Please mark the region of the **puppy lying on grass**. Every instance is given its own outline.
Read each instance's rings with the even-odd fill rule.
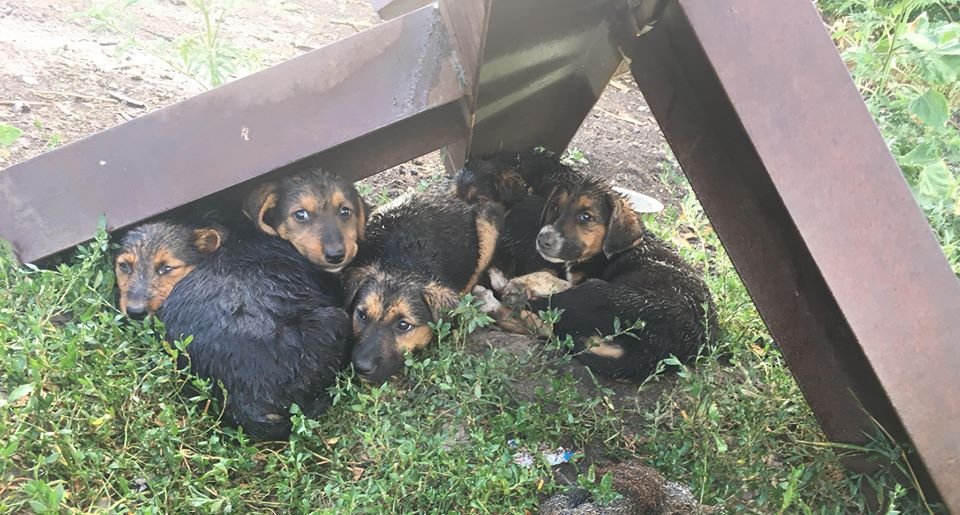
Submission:
[[[401,370],[405,360],[404,354],[424,348],[433,340],[433,331],[428,325],[439,320],[443,311],[456,306],[460,294],[469,292],[487,269],[495,252],[502,215],[500,207],[492,204],[468,205],[446,192],[427,192],[402,198],[378,209],[371,217],[367,234],[352,268],[345,270],[344,285],[356,341],[352,356],[354,370],[364,381],[382,383]]]
[[[491,275],[491,283],[502,293],[503,305],[488,291],[478,289],[477,293],[502,327],[517,332],[543,333],[544,326],[533,313],[552,308],[562,309],[562,315],[553,328],[555,335],[572,337],[577,359],[599,373],[617,378],[641,380],[653,372],[659,361],[672,355],[683,361],[694,357],[700,348],[713,342],[717,332],[716,309],[704,280],[676,252],[646,229],[628,201],[602,180],[573,170],[551,157],[537,156],[537,165],[524,167],[522,155],[517,168],[500,165],[500,169],[512,174],[517,169],[529,188],[529,195],[544,198],[533,246],[544,261],[563,266],[563,278],[546,269],[510,279]],[[553,167],[544,167],[543,158],[552,160]]]
[[[286,241],[247,230],[229,235],[219,226],[194,227],[162,222],[143,225],[126,233],[115,261],[122,311],[137,319],[155,313],[164,324],[168,342],[193,337],[184,354],[178,355],[178,365],[203,378],[213,379],[224,408],[223,419],[226,424],[240,426],[254,438],[270,440],[287,438],[290,430],[289,408],[295,402],[309,418],[323,413],[330,401],[327,391],[346,359],[351,339],[349,318],[343,310],[341,288],[337,277],[316,268]]]

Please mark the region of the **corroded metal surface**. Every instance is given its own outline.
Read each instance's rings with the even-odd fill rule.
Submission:
[[[34,261],[91,238],[101,214],[106,215],[110,230],[130,225],[327,150],[316,158],[351,179],[358,179],[438,147],[468,138],[474,78],[466,74],[461,62],[478,62],[478,56],[457,54],[482,34],[488,0],[441,2],[441,6],[422,9],[339,42],[16,165],[0,173],[0,237],[11,242],[20,260]],[[460,34],[453,36],[454,21]]]
[[[898,438],[910,438],[947,506],[960,511],[960,388],[955,387],[960,361],[960,287],[813,6],[808,0],[746,0],[720,5],[714,0],[677,0],[668,6],[657,26],[627,47],[636,80],[757,306],[828,437],[833,441],[863,443],[875,430],[861,405]],[[867,468],[869,463],[852,461],[854,468]]]

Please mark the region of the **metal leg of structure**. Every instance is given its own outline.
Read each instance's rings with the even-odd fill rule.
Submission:
[[[868,413],[899,438],[913,442],[918,460],[948,507],[960,512],[960,388],[956,387],[960,360],[960,287],[811,2],[803,0],[717,2],[713,0],[677,0],[669,3],[655,27],[625,47],[638,83],[682,167],[827,436],[833,441],[863,443],[875,431]],[[862,470],[870,464],[852,460],[851,467]]]

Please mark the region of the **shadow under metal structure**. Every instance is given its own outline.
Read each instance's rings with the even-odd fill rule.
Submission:
[[[372,0],[386,22],[331,45],[11,167],[0,173],[0,237],[10,241],[22,262],[42,259],[89,239],[103,214],[114,231],[215,194],[231,195],[309,161],[356,180],[442,147],[450,169],[460,167],[467,155],[541,145],[559,151],[565,147],[626,55],[634,76],[690,182],[827,436],[834,442],[864,444],[875,432],[874,419],[900,441],[913,447],[912,461],[929,496],[960,513],[960,286],[866,108],[810,0],[439,0]],[[846,462],[853,470],[867,471],[877,465],[852,456]]]

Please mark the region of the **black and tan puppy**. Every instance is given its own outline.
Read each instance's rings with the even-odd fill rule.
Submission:
[[[144,304],[164,322],[168,341],[194,337],[178,360],[179,366],[223,385],[226,391],[216,389],[224,403],[224,422],[240,426],[255,439],[281,439],[289,435],[289,410],[292,403],[298,404],[306,416],[318,416],[329,404],[328,390],[347,357],[351,337],[349,316],[342,310],[342,291],[337,277],[318,269],[297,252],[289,242],[248,230],[226,236],[216,227],[191,228],[167,223],[154,223],[135,228],[124,237],[116,262],[122,307],[130,312],[134,285],[160,280],[160,285],[149,289]]]
[[[356,255],[359,242],[364,239],[368,208],[351,183],[334,174],[315,169],[294,173],[281,180],[263,184],[249,195],[244,204],[244,213],[266,234],[279,237],[292,243],[298,251],[312,262],[327,271],[338,272],[351,262]]]
[[[595,371],[618,378],[641,379],[652,373],[659,361],[671,355],[683,360],[695,356],[700,347],[711,343],[717,332],[715,308],[709,290],[700,276],[671,249],[646,229],[628,202],[601,179],[577,173],[563,173],[543,182],[543,188],[549,188],[535,241],[537,252],[547,261],[564,265],[567,281],[539,272],[511,279],[504,290],[504,298],[515,297],[519,293],[530,300],[533,311],[554,307],[564,310],[560,320],[554,328],[556,335],[572,335],[578,359]],[[517,328],[517,312],[510,316],[506,306],[496,311],[504,327]],[[642,328],[615,337],[614,319],[619,319],[624,327],[642,321]],[[520,319],[529,321],[529,312],[519,312]]]
[[[564,269],[562,265],[545,260],[537,251],[535,241],[541,227],[540,220],[550,188],[546,185],[577,173],[546,151],[530,150],[522,153],[503,152],[478,158],[470,158],[461,170],[454,177],[456,196],[469,203],[486,201],[498,203],[504,207],[505,214],[496,255],[491,266],[491,275],[494,283],[504,279],[541,271],[555,275],[563,275]]]
[[[498,206],[490,204],[469,205],[449,195],[432,192],[412,196],[383,207],[372,215],[367,230],[367,236],[354,263],[356,267],[345,271],[344,283],[356,341],[352,361],[356,373],[366,381],[377,383],[384,382],[403,368],[405,354],[426,347],[434,337],[428,324],[439,319],[443,311],[456,305],[461,293],[469,292],[490,264],[495,250],[502,213]]]
[[[115,257],[115,271],[119,293],[119,310],[131,318],[139,320],[156,313],[170,294],[175,285],[220,247],[227,231],[219,226],[193,226],[181,224],[159,223],[144,225],[127,232]]]

